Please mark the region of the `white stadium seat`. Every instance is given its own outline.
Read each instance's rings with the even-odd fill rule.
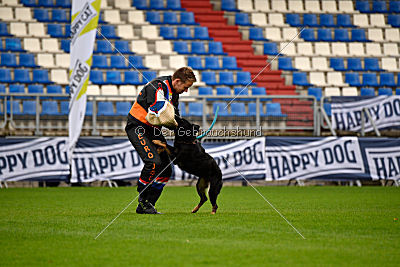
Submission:
[[[341,96],[340,89],[337,87],[326,87],[324,91],[324,96]]]
[[[284,0],[271,0],[271,9],[274,11],[283,12],[287,12],[287,8],[286,1]]]
[[[63,69],[52,69],[50,75],[51,73],[51,80],[56,83],[59,84],[64,85],[69,84],[68,76],[67,74],[67,70]]]
[[[400,42],[400,38],[399,29],[393,29],[395,28],[391,29],[393,28],[389,29],[385,29],[385,40],[387,41]]]
[[[295,57],[294,62],[294,67],[300,70],[305,71],[310,71],[311,69],[310,58],[308,57]]]
[[[315,55],[314,54],[313,48],[311,43],[307,42],[299,42],[301,43],[297,43],[297,51],[299,55],[311,56]]]
[[[246,12],[253,12],[254,10],[253,5],[253,1],[251,0],[238,0],[237,3],[237,5],[238,9]]]
[[[375,27],[385,27],[389,26],[385,23],[385,18],[383,14],[370,14],[370,26]]]
[[[56,54],[55,57],[55,65],[60,68],[64,68],[69,69],[70,65],[70,55],[68,54]]]
[[[332,55],[337,56],[346,56],[348,55],[347,48],[347,44],[345,43],[333,42],[332,45]]]
[[[299,32],[297,28],[291,27],[287,27],[289,28],[283,28],[282,30],[282,34],[283,40],[288,41],[292,41],[290,40],[296,41],[300,40],[299,36]]]
[[[266,14],[264,13],[252,13],[251,16],[251,23],[257,26],[266,26],[268,25],[267,20]]]
[[[340,86],[338,87],[348,86],[348,84],[343,82],[343,76],[341,72],[328,72],[327,75],[327,83],[334,86]]]
[[[114,6],[117,8],[122,10],[133,9],[132,5],[132,1],[128,0],[114,0]]]
[[[326,57],[312,57],[312,69],[318,71],[330,71],[331,69],[328,65],[328,61]]]
[[[57,53],[62,51],[59,48],[59,44],[57,39],[49,38],[47,39],[42,39],[42,49],[43,51]]]
[[[87,95],[92,95],[99,96],[100,94],[100,87],[98,85],[90,84],[87,87]]]
[[[269,12],[270,10],[269,5],[269,1],[261,0],[255,0],[254,4],[255,8],[256,11]]]
[[[303,1],[301,0],[290,0],[292,1],[288,1],[288,11],[290,11],[298,13],[303,13],[304,11]]]
[[[122,96],[127,96],[132,97],[137,95],[136,87],[132,85],[121,85],[119,88],[119,95]]]
[[[278,13],[279,14],[270,13],[268,16],[269,25],[278,26],[285,26],[283,15]]]
[[[399,55],[399,51],[398,44],[396,43],[384,43],[383,46],[383,52],[385,56],[397,56]]]
[[[343,13],[354,13],[354,8],[353,1],[349,0],[339,0],[338,7],[339,7],[339,11]]]
[[[358,91],[356,87],[343,87],[342,90],[342,96],[358,96]]]
[[[0,7],[0,17],[2,21],[14,21],[14,13],[12,8],[10,7]]]
[[[26,24],[23,22],[11,22],[10,25],[10,34],[21,37],[29,35],[27,33],[27,31]]]
[[[37,38],[24,38],[23,41],[24,46],[23,44],[25,50],[32,52],[40,52],[41,50],[40,40]]]
[[[281,41],[282,39],[281,35],[281,31],[279,27],[275,27],[271,28],[267,27],[266,29],[265,27],[265,37],[270,40],[273,41]]]
[[[390,71],[398,71],[399,69],[398,65],[397,67],[397,62],[396,58],[390,57],[385,57],[383,58],[382,59],[382,69]]]
[[[313,84],[317,86],[328,86],[328,84],[326,82],[325,76],[324,72],[311,72],[309,73],[310,77],[309,79],[311,84]]]
[[[46,33],[45,28],[43,23],[29,23],[28,26],[28,31],[30,36],[37,37],[49,37]]]
[[[324,56],[329,56],[331,55],[331,51],[329,43],[323,42],[318,42],[316,43],[315,44],[315,55]]]
[[[120,13],[118,9],[111,9],[109,10],[104,10],[103,13],[104,20],[112,24],[119,24],[123,22],[121,22]]]
[[[382,52],[381,47],[379,43],[366,43],[366,54],[369,56],[381,56],[382,54]]]
[[[109,101],[116,100],[120,100],[119,98],[111,97],[114,96],[118,96],[119,94],[118,89],[116,85],[102,85],[100,89],[100,94],[103,96],[112,96],[110,97],[104,97],[105,100],[111,100]]]
[[[132,51],[138,54],[150,54],[150,53],[148,49],[147,41],[145,40],[133,40],[131,43]]]
[[[26,7],[16,7],[15,10],[15,19],[19,21],[26,21],[24,22],[34,21],[33,17],[32,19],[31,9]]]
[[[349,55],[352,56],[365,56],[365,52],[364,48],[363,43],[359,43],[351,42],[353,43],[349,43]]]
[[[322,11],[328,13],[336,13],[338,12],[336,4],[337,1],[321,1],[322,5]]]
[[[128,22],[134,24],[134,25],[138,25],[149,24],[145,19],[144,12],[139,10],[140,11],[137,10],[133,11],[129,11],[128,14]]]
[[[305,0],[305,11],[312,13],[321,13],[320,4],[319,0]]]
[[[297,55],[296,48],[295,44],[292,41],[291,43],[285,42],[281,42],[280,45],[279,52],[280,50],[282,54],[290,56],[294,56]]]
[[[135,36],[133,26],[128,24],[126,25],[119,25],[117,26],[117,30],[118,36],[122,38],[123,39],[129,39],[127,40],[135,39],[139,39],[137,38],[139,37]]]
[[[149,68],[152,69],[158,70],[165,69],[164,65],[163,67],[162,65],[161,56],[159,55],[146,55],[144,59],[144,65]]]
[[[163,39],[159,36],[157,27],[154,25],[142,25],[141,27],[141,31],[142,37],[146,39],[156,40]]]
[[[368,39],[377,42],[381,42],[385,39],[383,39],[383,34],[382,29],[378,28],[369,28],[368,31]]]
[[[187,65],[186,62],[185,57],[182,55],[171,55],[169,58],[169,68],[172,69],[179,69],[177,68],[183,67]]]
[[[172,48],[171,42],[167,40],[163,40],[159,41],[156,41],[155,44],[155,52],[158,54],[165,54],[169,55],[170,54],[175,54],[177,53],[173,51]]]
[[[364,14],[354,14],[353,17],[353,24],[356,26],[360,26],[358,27],[364,28],[369,26],[368,15]]]
[[[53,68],[55,67],[53,54],[45,53],[47,54],[37,54],[37,61],[38,65],[39,65],[46,68]]]

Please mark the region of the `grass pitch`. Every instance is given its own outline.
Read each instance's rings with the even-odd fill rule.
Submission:
[[[135,213],[136,201],[95,241],[96,236],[136,195],[136,188],[14,188],[0,190],[0,244],[1,250],[0,265],[7,266],[23,265],[27,266],[48,265],[61,266],[199,266],[243,266],[297,265],[398,266],[400,259],[400,221],[393,220],[400,217],[400,189],[376,187],[257,187],[261,193],[305,236],[305,241],[250,187],[223,187],[219,200],[219,209],[217,215],[210,215],[211,207],[208,201],[197,214],[190,214],[191,209],[197,204],[198,198],[194,187],[167,187],[156,207],[164,215],[139,215]]]

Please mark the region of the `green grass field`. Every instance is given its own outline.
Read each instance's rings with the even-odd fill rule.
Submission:
[[[400,261],[400,221],[393,220],[400,217],[400,188],[366,187],[257,187],[261,193],[305,236],[305,241],[250,187],[223,187],[219,200],[220,209],[216,215],[210,215],[211,205],[207,202],[197,214],[189,213],[198,200],[194,187],[167,187],[156,207],[164,215],[138,215],[134,212],[136,201],[95,241],[96,236],[136,195],[136,188],[15,188],[0,190],[0,244],[1,250],[0,265],[16,265],[35,266],[40,265],[85,266],[89,265],[106,266],[222,266],[319,265],[398,266]]]

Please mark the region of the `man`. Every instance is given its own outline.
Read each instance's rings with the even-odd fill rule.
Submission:
[[[182,67],[176,71],[172,76],[166,76],[158,77],[146,84],[139,94],[128,115],[128,120],[125,130],[130,141],[145,164],[138,180],[138,193],[142,192],[138,199],[139,203],[137,207],[136,212],[140,214],[157,214],[155,204],[160,196],[165,185],[168,181],[172,173],[172,169],[167,151],[157,152],[158,146],[153,143],[153,140],[159,140],[165,143],[166,141],[161,131],[162,126],[174,129],[177,125],[174,116],[179,116],[179,95],[186,91],[196,82],[196,78],[191,68],[187,67]]]

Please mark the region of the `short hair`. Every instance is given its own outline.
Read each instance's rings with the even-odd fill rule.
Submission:
[[[172,80],[179,79],[184,83],[185,83],[188,81],[195,82],[197,81],[193,71],[190,67],[182,67],[175,71],[172,77]]]

